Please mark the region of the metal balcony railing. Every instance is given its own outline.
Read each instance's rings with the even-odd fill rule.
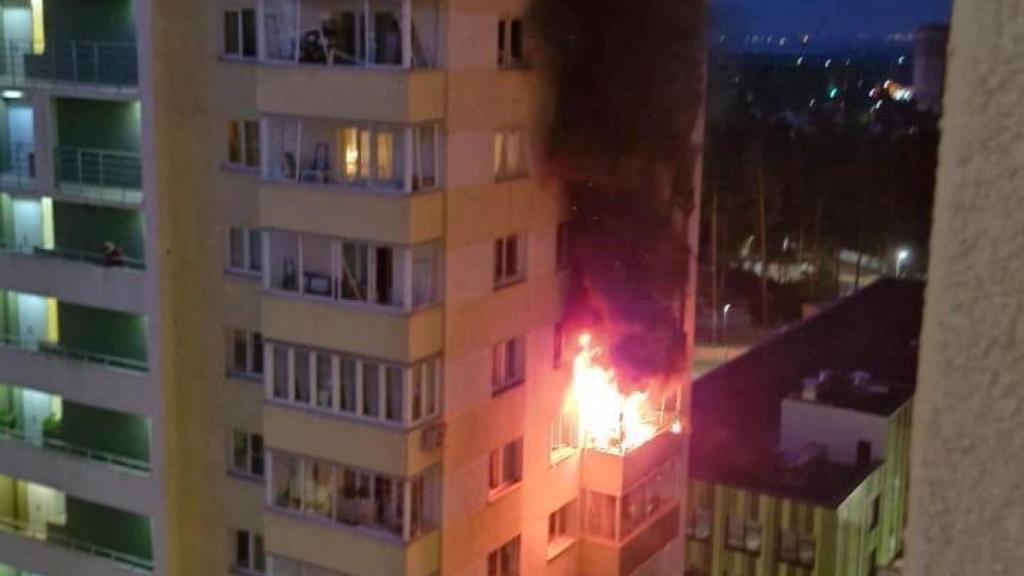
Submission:
[[[7,346],[59,356],[83,362],[142,373],[148,372],[148,362],[75,348],[36,339],[28,339],[13,335],[0,334],[0,346]]]
[[[43,436],[41,447],[59,452],[83,459],[134,472],[150,473],[152,466],[149,462],[116,454],[109,452],[72,443],[56,438]],[[0,439],[5,438],[14,440],[31,445],[37,445],[35,441],[27,436],[22,429],[0,426]]]
[[[34,182],[36,174],[35,151],[31,145],[23,142],[15,142],[10,145],[10,155],[8,165],[5,169],[0,170],[0,184],[6,187],[22,189],[31,187]]]
[[[94,42],[49,40],[42,46],[36,46],[31,42],[9,41],[0,45],[0,76],[15,86],[50,84],[72,84],[121,89],[138,88],[137,48],[135,42]]]
[[[14,242],[10,242],[0,239],[0,252],[14,253],[29,256],[35,256],[86,263],[111,268],[125,268],[135,270],[145,270],[145,260],[124,256],[114,257],[98,252],[83,251],[60,248],[46,248],[36,245]]]
[[[54,154],[56,175],[58,186],[65,185],[80,186],[82,190],[74,193],[86,196],[95,196],[103,199],[133,203],[141,201],[142,175],[141,157],[137,154],[111,150],[65,147],[57,147]],[[66,186],[62,186],[61,193],[69,192]]]
[[[45,542],[94,556],[108,559],[130,570],[142,573],[152,572],[154,565],[152,560],[104,547],[63,534],[55,530],[32,526],[24,520],[0,516],[0,530],[16,533],[23,537]]]

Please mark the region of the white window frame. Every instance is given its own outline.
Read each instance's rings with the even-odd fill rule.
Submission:
[[[496,33],[497,41],[497,69],[508,70],[521,69],[526,67],[524,19],[520,17],[502,17],[498,20]],[[518,58],[514,53],[513,48],[515,39],[519,44],[519,51]],[[518,25],[518,40],[514,33]]]
[[[232,473],[251,478],[263,478],[266,474],[266,466],[265,447],[261,434],[248,432],[238,429],[232,429],[229,434],[229,469]],[[240,467],[235,460],[237,445],[239,438],[244,439],[246,456],[244,464]],[[257,462],[259,462],[259,468],[257,468]]]
[[[228,231],[228,240],[227,269],[232,272],[256,278],[262,276],[263,266],[263,234],[262,230],[243,227],[230,227]],[[235,240],[235,234],[240,234],[242,243],[241,250],[242,263],[241,267],[235,265],[234,258],[236,245]],[[254,259],[254,255],[259,257]]]
[[[550,560],[557,556],[574,544],[578,537],[579,532],[578,527],[577,499],[574,498],[549,514],[548,523],[547,558]]]
[[[497,394],[520,385],[524,383],[526,378],[526,347],[527,341],[526,336],[519,336],[499,343],[493,347],[492,358],[492,393]],[[510,351],[518,351],[518,355],[514,356],[514,364],[509,364]],[[510,373],[510,365],[514,371]]]
[[[527,245],[525,233],[515,233],[497,238],[494,242],[493,257],[493,284],[496,289],[512,284],[524,281],[526,277],[527,256],[526,251]],[[515,249],[513,263],[515,267],[515,271],[510,271],[509,267],[510,249],[513,245]]]
[[[524,439],[520,437],[512,441],[504,444],[489,453],[488,458],[488,478],[489,500],[493,501],[514,488],[522,484],[524,473]]]
[[[255,60],[259,58],[259,32],[260,24],[259,12],[256,8],[248,7],[232,7],[223,9],[221,23],[221,43],[220,50],[223,58],[235,60]],[[237,43],[238,51],[233,53],[228,51],[227,18],[234,18],[238,32]],[[253,20],[252,40],[254,51],[251,55],[246,54],[244,17],[245,13],[251,13]]]
[[[228,156],[227,163],[231,168],[252,172],[261,172],[263,163],[261,155],[264,147],[261,123],[259,119],[233,119],[228,122]],[[237,131],[239,139],[238,159],[231,159],[231,134]],[[249,136],[254,130],[256,138],[256,148],[253,152],[249,150]]]
[[[232,565],[235,570],[244,574],[266,574],[268,565],[264,539],[262,535],[256,532],[242,529],[235,529],[234,550]],[[240,551],[238,547],[242,539],[246,539],[248,550],[247,557],[242,564],[239,557]],[[262,562],[262,570],[260,565]]]
[[[516,537],[503,544],[489,553],[487,559],[487,576],[519,576],[522,574],[521,569],[521,537],[517,535]]]
[[[260,332],[241,329],[230,329],[228,332],[227,373],[231,374],[257,378],[261,377],[265,368],[265,363],[263,338]],[[246,354],[244,369],[239,369],[236,365],[236,346],[239,337],[245,340]],[[259,366],[256,361],[258,354],[260,359]]]
[[[494,176],[496,181],[526,177],[529,173],[527,151],[526,132],[521,129],[496,130],[494,137]]]
[[[572,412],[561,412],[550,424],[550,464],[553,465],[576,453],[579,447],[578,415]]]
[[[442,357],[434,356],[409,365],[404,365],[333,351],[318,349],[276,341],[266,341],[264,345],[264,374],[266,399],[272,402],[347,418],[405,428],[412,427],[435,418],[441,414]],[[301,402],[296,398],[296,350],[308,353],[310,365],[307,372],[309,376],[310,402]],[[330,405],[322,405],[318,396],[318,361],[319,356],[330,357]],[[276,349],[284,349],[288,364],[286,375],[287,397],[276,397],[274,384],[276,355]],[[388,370],[397,370],[399,374],[399,389],[402,395],[400,413],[398,418],[389,417],[388,411],[391,389],[388,384]],[[368,382],[366,378],[367,370],[376,370],[378,376],[375,383],[378,410],[376,414],[367,413],[365,399]],[[354,410],[347,410],[342,400],[346,367],[354,363],[354,396],[351,400]],[[418,415],[413,403],[414,398],[418,398]]]

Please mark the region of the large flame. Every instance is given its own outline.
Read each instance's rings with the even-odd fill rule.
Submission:
[[[591,335],[584,333],[578,339],[580,350],[573,361],[573,390],[579,414],[579,430],[584,446],[603,451],[623,454],[640,446],[654,437],[657,432],[656,426],[645,417],[649,412],[648,393],[635,391],[627,395],[621,392],[613,369],[600,366],[596,361],[601,355],[601,349],[593,344]]]

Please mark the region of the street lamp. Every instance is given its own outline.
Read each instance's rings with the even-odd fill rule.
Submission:
[[[910,251],[906,249],[902,249],[897,253],[896,264],[896,277],[901,277],[901,268],[903,264],[910,256]]]
[[[727,323],[728,313],[733,305],[730,304],[725,304],[722,309],[723,315],[723,320],[722,331],[724,336],[727,329]]]

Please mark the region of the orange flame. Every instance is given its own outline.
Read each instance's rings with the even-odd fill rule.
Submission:
[[[594,361],[601,355],[601,349],[593,345],[591,334],[585,333],[578,338],[580,349],[573,362],[573,381],[572,388],[579,410],[579,432],[584,446],[607,452],[623,454],[642,445],[656,435],[657,429],[644,415],[649,412],[647,392],[633,392],[627,395],[621,392],[613,370],[599,365]]]

